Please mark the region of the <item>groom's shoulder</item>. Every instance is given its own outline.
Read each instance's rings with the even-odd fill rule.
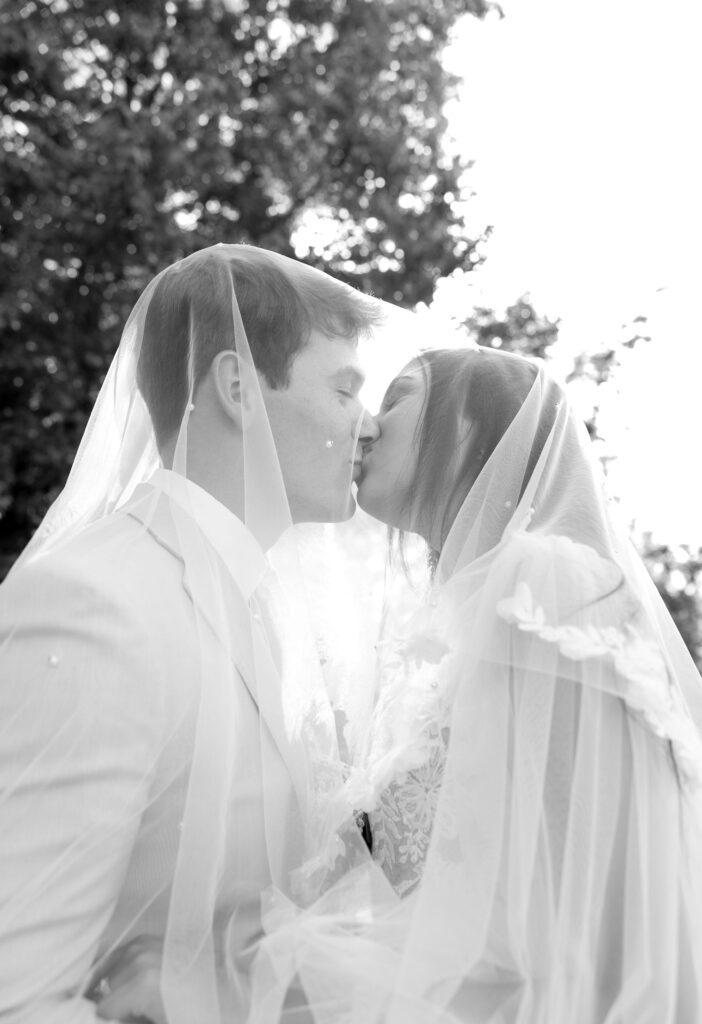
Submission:
[[[32,600],[32,595],[56,594],[56,600],[69,601],[73,598],[92,605],[117,602],[139,607],[148,601],[154,590],[158,590],[161,600],[166,600],[170,588],[178,594],[182,577],[178,562],[128,510],[115,512],[81,530],[68,539],[29,559],[12,574],[2,589],[13,591],[16,599]]]
[[[136,520],[123,512],[115,512],[38,554],[29,554],[0,587],[0,677],[31,687],[44,685],[48,663],[57,701],[62,694],[75,693],[77,702],[85,694],[108,692],[113,683],[121,689],[125,701],[144,711],[162,715],[164,687],[170,687],[171,707],[180,716],[189,698],[190,643],[194,626],[176,560],[161,548]]]

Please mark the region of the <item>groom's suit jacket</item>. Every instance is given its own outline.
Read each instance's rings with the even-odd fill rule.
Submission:
[[[126,507],[13,573],[0,592],[0,894],[0,1021],[27,1024],[80,1024],[95,1020],[94,1003],[80,997],[97,956],[137,934],[163,935],[195,730],[202,645],[223,645],[222,616],[207,607],[208,595],[192,585],[172,513],[187,514],[177,502],[177,479],[162,471],[160,500],[153,502],[153,489],[145,484]],[[258,925],[255,909],[258,894],[270,884],[259,771],[262,751],[274,769],[266,777],[266,797],[294,829],[299,821],[297,795],[304,786],[299,758],[286,739],[276,693],[258,693],[251,651],[238,641],[231,722],[233,771],[222,914],[233,917],[243,945]],[[262,552],[240,521],[199,488],[189,486],[208,549],[231,579],[231,621],[249,614],[249,602],[267,567]]]

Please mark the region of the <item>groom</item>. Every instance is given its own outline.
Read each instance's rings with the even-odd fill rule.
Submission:
[[[216,324],[231,314],[231,296],[212,293],[213,271],[226,264],[250,347],[293,522],[335,520],[351,516],[350,478],[363,447],[376,437],[376,426],[358,402],[362,376],[355,343],[378,316],[369,300],[321,274],[300,287],[274,255],[242,245],[207,249],[165,272],[150,297],[135,378],[147,406],[164,468],[140,486],[130,502],[13,571],[0,592],[0,1019],[6,1024],[86,1024],[107,1013],[115,978],[109,979],[110,951],[150,935],[158,944],[190,899],[195,910],[221,898],[213,912],[230,923],[226,942],[238,949],[256,932],[256,896],[271,884],[271,856],[261,805],[265,796],[293,832],[299,817],[296,756],[281,733],[280,710],[271,703],[267,679],[276,671],[276,639],[253,611],[268,566],[261,545],[246,524],[241,435],[246,401],[238,358],[218,335]],[[179,427],[188,412],[187,479],[177,471]],[[203,933],[195,942],[191,961],[222,940]],[[212,877],[185,873],[200,855],[212,866]],[[191,1020],[214,1020],[212,1009],[194,999]],[[218,588],[215,597],[196,580],[204,564]],[[231,672],[232,687],[221,688],[216,666]],[[217,717],[219,685],[226,715]],[[194,359],[187,340],[197,337]]]

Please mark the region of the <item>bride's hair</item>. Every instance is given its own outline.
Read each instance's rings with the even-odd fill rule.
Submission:
[[[415,473],[408,490],[410,508],[415,519],[430,527],[433,535],[445,539],[456,515],[474,483],[525,401],[537,375],[537,365],[521,356],[485,348],[477,349],[438,349],[425,351],[417,359],[426,380],[426,399],[416,438],[417,458]],[[532,453],[525,471],[522,489],[526,486],[552,423],[540,422]],[[430,562],[435,562],[440,551],[431,551]]]

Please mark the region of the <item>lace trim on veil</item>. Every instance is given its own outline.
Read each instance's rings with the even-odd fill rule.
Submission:
[[[531,633],[548,643],[555,644],[562,656],[574,661],[596,658],[608,659],[623,686],[620,695],[630,712],[653,734],[669,742],[681,779],[693,787],[702,786],[702,741],[668,670],[660,648],[655,642],[640,638],[632,621],[621,627],[555,625],[549,622],[542,606],[537,603],[528,583],[520,580],[512,596],[498,602],[497,613],[504,620],[522,632]]]

